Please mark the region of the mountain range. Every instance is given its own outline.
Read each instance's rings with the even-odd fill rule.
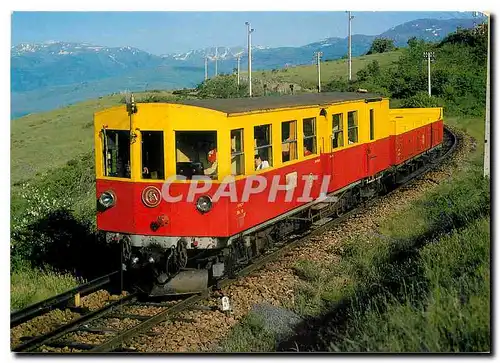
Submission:
[[[209,63],[209,76],[214,75],[214,60],[217,52],[218,73],[231,73],[236,66],[236,57],[241,57],[240,69],[245,70],[247,66],[246,47],[212,47],[208,49],[199,49],[177,54],[154,55],[133,47],[110,47],[81,43],[57,42],[47,42],[42,44],[19,44],[11,47],[11,118],[15,118],[34,112],[38,112],[64,106],[79,101],[125,90],[143,91],[149,89],[171,89],[193,87],[202,82],[204,78],[204,63],[207,56]],[[347,38],[333,37],[299,47],[283,47],[271,48],[257,45],[252,47],[252,65],[254,70],[266,70],[288,66],[312,63],[314,51],[322,51],[324,60],[343,58],[347,52]],[[392,28],[379,35],[352,35],[352,54],[356,57],[367,52],[375,38],[381,37],[393,39],[398,47],[404,46],[412,36],[429,41],[439,41],[459,27],[468,28],[473,26],[477,19],[452,19],[448,20],[428,19],[421,19],[408,22]]]

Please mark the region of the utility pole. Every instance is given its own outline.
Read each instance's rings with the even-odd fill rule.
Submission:
[[[240,63],[241,55],[238,55],[237,58],[237,85],[239,89],[240,83]]]
[[[248,40],[247,39],[248,51],[248,75],[249,93],[249,97],[252,97],[252,71],[251,64],[252,60],[251,51],[251,33],[255,30],[251,28],[251,24],[248,22],[244,22],[247,26]]]
[[[205,56],[205,81],[208,80],[208,57],[206,53]]]
[[[217,65],[218,66],[217,62],[218,56],[218,49],[216,46],[215,51],[215,76],[219,75],[218,74],[218,69]]]
[[[491,18],[491,14],[488,14],[488,20],[487,24],[488,28],[487,68],[486,96],[486,103],[485,126],[485,133],[484,156],[484,177],[490,177],[490,122],[490,51],[490,36]]]
[[[428,92],[429,98],[431,95],[431,59],[432,61],[435,59],[434,54],[434,52],[424,52],[424,59],[427,59],[428,71]]]
[[[355,16],[351,16],[351,11],[348,11],[348,61],[348,80],[352,82],[352,51],[351,42],[352,34],[351,36],[352,31],[351,22],[354,17]]]
[[[324,54],[321,52],[315,52],[314,54],[316,58],[317,65],[318,79],[318,93],[321,93],[321,79],[320,62],[320,57]]]

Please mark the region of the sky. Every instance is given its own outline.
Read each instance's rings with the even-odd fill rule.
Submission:
[[[252,44],[272,47],[287,46],[300,46],[329,37],[347,37],[347,15],[344,11],[252,12],[140,12],[136,11],[130,12],[57,12],[53,11],[37,12],[18,11],[12,13],[11,19],[12,29],[12,45],[23,43],[40,43],[50,41],[82,42],[105,46],[132,46],[157,55],[181,52],[215,46],[246,46],[246,29],[245,22],[249,21],[255,30]],[[423,18],[434,18],[443,19],[472,17],[472,12],[435,11],[431,12],[413,11],[395,12],[359,12],[353,11],[352,34],[377,35],[392,27],[408,21]]]

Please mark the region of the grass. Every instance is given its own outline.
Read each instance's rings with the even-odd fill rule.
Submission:
[[[414,255],[416,262],[406,261],[412,266],[403,274],[396,275],[401,278],[400,291],[381,292],[371,297],[369,302],[353,299],[352,317],[342,335],[327,333],[321,337],[327,349],[337,351],[427,352],[490,351],[490,328],[489,323],[490,313],[489,224],[489,217],[482,217],[473,221],[465,227],[458,229],[431,242]],[[390,269],[392,273],[401,269]]]
[[[11,272],[11,311],[17,310],[64,292],[77,286],[80,282],[70,274],[61,274],[50,270],[34,269],[26,264]]]
[[[301,87],[315,90],[317,86],[317,82],[318,78],[316,65],[304,65],[278,70],[277,72],[267,71],[260,72],[256,71],[254,76],[256,82],[269,83],[292,83],[299,84]],[[365,67],[374,60],[378,61],[381,68],[388,67],[400,57],[402,51],[391,52],[354,57],[352,63],[352,71],[353,79],[356,79],[356,73]],[[332,79],[340,77],[347,77],[347,72],[348,68],[346,59],[321,62],[321,71],[322,83],[325,84]]]
[[[235,326],[231,332],[231,339],[224,340],[216,350],[216,352],[228,352],[232,353],[241,352],[269,352],[274,350],[275,342],[274,334],[265,328],[262,318],[255,314],[251,313],[242,319],[242,323]]]

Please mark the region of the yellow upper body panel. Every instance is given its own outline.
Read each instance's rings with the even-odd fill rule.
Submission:
[[[176,158],[189,158],[176,150],[176,131],[216,131],[216,139],[218,172],[217,180],[222,181],[226,175],[231,175],[231,151],[232,147],[231,130],[243,129],[243,152],[245,175],[258,174],[254,165],[255,146],[254,127],[261,125],[270,125],[271,137],[273,168],[296,163],[302,160],[317,157],[320,153],[340,150],[364,143],[375,141],[438,119],[440,115],[441,109],[419,109],[389,110],[389,100],[382,98],[370,98],[357,95],[347,99],[337,99],[333,102],[328,102],[325,95],[321,94],[321,103],[291,105],[287,103],[276,104],[271,108],[263,107],[259,109],[255,99],[246,99],[252,107],[246,107],[244,101],[235,101],[236,107],[221,106],[216,109],[205,107],[201,100],[198,104],[162,103],[137,103],[137,112],[129,115],[126,105],[117,106],[94,114],[97,178],[104,178],[104,160],[102,151],[104,146],[102,130],[128,130],[131,134],[130,160],[131,178],[123,179],[129,181],[143,181],[141,171],[141,154],[142,132],[151,131],[163,131],[164,167],[166,177],[176,174]],[[289,134],[296,147],[295,160],[282,162],[282,152],[289,150],[289,145],[283,143],[282,126],[289,121],[296,121],[294,131]],[[310,155],[304,155],[304,120],[313,118],[316,150]],[[338,141],[335,145],[332,139],[334,133],[333,118],[341,114],[342,126],[337,125],[336,134]],[[307,96],[301,98],[310,98],[315,95]],[[223,101],[230,105],[230,101]],[[235,178],[245,177],[241,175]]]
[[[443,112],[442,108],[410,108],[406,109],[393,109],[389,110],[390,123],[391,121],[394,125],[391,133],[393,135],[398,135],[429,124],[441,119]]]

